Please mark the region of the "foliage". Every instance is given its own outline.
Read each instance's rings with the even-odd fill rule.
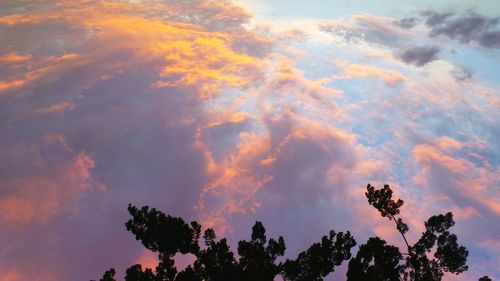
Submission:
[[[154,271],[148,268],[144,269],[138,264],[129,267],[126,271],[125,281],[230,281],[234,280],[251,281],[257,280],[272,281],[278,275],[282,275],[287,281],[323,280],[324,276],[334,271],[335,267],[351,257],[350,249],[357,244],[350,233],[337,233],[332,230],[329,235],[322,238],[321,242],[313,244],[309,249],[299,254],[296,260],[288,260],[284,263],[277,260],[284,255],[286,247],[283,237],[267,239],[266,231],[262,223],[257,221],[252,228],[251,240],[247,241],[239,241],[237,251],[239,257],[237,261],[225,238],[218,240],[213,229],[207,228],[203,233],[204,249],[199,246],[201,230],[201,225],[196,222],[186,223],[182,218],[170,216],[147,206],[139,209],[129,204],[128,210],[132,217],[125,225],[147,249],[158,253],[159,263]],[[179,272],[175,266],[174,255],[178,253],[196,255],[194,264]],[[115,281],[114,277],[115,273],[114,269],[109,269],[100,281]]]
[[[399,280],[400,275],[403,273],[404,267],[400,265],[400,260],[402,259],[402,255],[397,247],[388,245],[387,246],[385,241],[377,237],[373,237],[368,240],[366,244],[360,246],[357,256],[350,260],[347,275],[347,280],[355,280],[376,281],[380,280],[395,281]]]
[[[340,265],[344,260],[348,260],[351,256],[350,249],[356,245],[356,242],[349,232],[345,233],[345,234],[341,232],[337,234],[332,230],[329,235],[322,237],[321,243],[316,243],[311,246],[305,251],[299,254],[295,260],[287,260],[284,265],[283,272],[283,277],[285,280],[302,281],[321,281],[327,275],[335,270],[335,267]]]
[[[104,273],[103,277],[98,281],[115,281],[114,277],[115,275],[115,269],[112,268],[108,270]]]
[[[318,242],[313,244],[294,259],[287,259],[283,263],[279,258],[285,255],[286,246],[283,237],[268,239],[263,224],[257,221],[252,228],[251,239],[239,241],[237,249],[238,259],[234,254],[225,238],[218,240],[215,231],[209,227],[203,234],[204,245],[200,248],[201,225],[195,221],[188,223],[179,217],[172,217],[147,206],[140,208],[129,205],[128,210],[132,217],[125,225],[146,248],[158,254],[159,263],[155,269],[144,268],[139,264],[133,265],[126,270],[125,281],[230,281],[234,280],[251,281],[257,280],[272,281],[279,275],[286,281],[320,281],[344,262],[348,260],[347,281],[440,281],[445,273],[460,274],[468,269],[466,264],[468,253],[466,248],[458,244],[456,235],[448,231],[455,224],[452,213],[433,216],[425,222],[425,231],[412,246],[404,235],[410,230],[408,226],[399,216],[404,200],[393,200],[389,184],[378,190],[368,183],[366,194],[369,204],[378,210],[381,215],[394,222],[406,245],[406,252],[402,253],[398,247],[390,245],[379,237],[373,237],[360,247],[355,257],[351,257],[351,249],[357,245],[349,231],[336,233],[333,229]],[[174,256],[178,253],[195,255],[196,259],[193,264],[179,272],[175,266]],[[115,281],[115,269],[107,270],[99,281]],[[484,276],[478,281],[491,281],[490,277]]]
[[[448,231],[455,223],[451,212],[431,217],[425,223],[426,230],[415,244],[410,245],[405,235],[409,228],[401,218],[397,218],[404,203],[402,199],[392,200],[392,191],[387,184],[381,189],[377,189],[368,183],[366,196],[370,205],[377,209],[381,215],[395,222],[397,231],[401,234],[407,247],[407,251],[405,259],[398,249],[389,250],[384,241],[376,243],[370,239],[367,244],[361,246],[357,256],[349,267],[349,271],[356,272],[360,270],[370,276],[374,276],[369,272],[385,272],[385,279],[372,279],[376,280],[434,281],[441,280],[446,272],[460,274],[468,269],[466,264],[468,253],[465,247],[458,244],[456,235]],[[370,280],[365,278],[350,278],[348,273],[348,281],[359,280]],[[365,261],[364,266],[358,266],[361,261]],[[397,271],[401,274],[396,275],[392,274]],[[377,260],[376,256],[383,257]],[[370,263],[373,257],[375,262]],[[391,269],[391,275],[387,270]],[[393,265],[389,265],[388,261]],[[352,276],[357,276],[353,273]]]

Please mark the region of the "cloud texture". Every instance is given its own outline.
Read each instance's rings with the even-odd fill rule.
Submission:
[[[496,20],[471,12],[463,20],[452,14],[419,13],[423,20],[379,16],[369,13],[355,14],[346,18],[259,22],[246,9],[222,0],[192,0],[188,1],[15,1],[0,4],[0,223],[4,226],[0,241],[0,280],[87,280],[98,277],[110,266],[122,274],[127,266],[140,261],[156,263],[124,229],[127,203],[153,206],[168,213],[211,226],[234,242],[247,237],[254,220],[263,220],[271,236],[283,235],[287,241],[287,256],[292,256],[333,228],[339,231],[350,229],[361,244],[370,235],[381,235],[395,244],[401,243],[390,226],[365,202],[363,189],[368,182],[378,185],[389,183],[406,202],[404,215],[417,235],[429,215],[450,210],[456,214],[458,235],[471,251],[470,279],[481,273],[499,277],[500,273],[494,266],[500,250],[497,236],[500,217],[498,189],[500,167],[499,90],[480,69],[449,57],[450,47],[431,41],[444,36],[470,48],[495,46]],[[480,32],[466,33],[470,21],[481,21]],[[344,268],[327,278],[343,278]]]

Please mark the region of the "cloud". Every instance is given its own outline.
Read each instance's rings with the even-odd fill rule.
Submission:
[[[439,58],[437,56],[440,51],[440,48],[433,46],[418,46],[420,47],[415,47],[407,49],[397,54],[397,57],[404,62],[408,64],[412,64],[419,67],[427,64]]]
[[[226,160],[218,165],[220,176],[206,186],[200,198],[199,211],[205,215],[203,222],[208,226],[214,226],[218,231],[234,237],[245,237],[253,220],[263,220],[271,233],[287,231],[287,255],[294,256],[306,242],[318,239],[321,233],[325,233],[332,228],[339,230],[362,228],[369,231],[372,224],[365,224],[356,211],[368,209],[361,192],[367,177],[382,178],[382,170],[386,168],[382,163],[368,157],[363,147],[358,145],[354,135],[326,124],[300,116],[289,109],[264,120],[265,135],[246,133],[243,139],[230,153]],[[352,220],[361,222],[353,225]],[[298,225],[307,227],[308,231]]]
[[[498,180],[499,171],[497,167],[481,164],[467,156],[469,150],[474,150],[474,144],[458,142],[442,136],[428,144],[418,144],[413,151],[413,161],[418,166],[418,171],[413,180],[422,187],[429,198],[433,198],[434,204],[442,206],[451,206],[465,210],[457,212],[458,230],[464,239],[473,241],[466,241],[476,247],[480,246],[481,241],[488,239],[490,235],[499,231],[497,224],[491,224],[492,221],[500,220],[500,206],[495,184]],[[474,228],[469,227],[474,224]]]
[[[445,36],[449,38],[466,44],[475,43],[486,48],[500,48],[500,30],[498,30],[498,24],[500,19],[497,17],[489,17],[481,15],[473,11],[469,11],[463,14],[459,15],[450,12],[446,13],[439,13],[431,11],[426,11],[421,14],[426,18],[425,24],[430,28],[430,36]]]
[[[272,42],[268,38],[248,31],[241,26],[250,17],[247,12],[225,1],[179,1],[135,3],[127,2],[72,3],[58,1],[27,6],[22,10],[16,9],[0,17],[0,43],[9,40],[9,45],[2,52],[2,79],[0,83],[0,155],[7,161],[0,173],[0,219],[3,223],[5,241],[0,278],[63,280],[97,278],[108,266],[114,266],[121,275],[129,265],[137,261],[143,253],[123,227],[128,203],[153,205],[169,213],[193,219],[202,217],[193,209],[205,184],[215,178],[214,165],[218,165],[219,157],[226,159],[226,150],[247,124],[248,113],[226,114],[225,110],[208,104],[227,91],[231,100],[238,97],[233,91],[241,91],[255,82],[264,69],[264,59]],[[201,129],[225,140],[228,144],[216,141],[201,143]],[[23,271],[19,264],[29,266],[31,271]],[[71,261],[60,267],[61,258]],[[45,241],[35,245],[29,241]]]
[[[345,20],[330,20],[319,23],[319,29],[324,32],[328,33],[349,43],[357,43],[363,41],[382,46],[393,47],[402,45],[405,39],[411,37],[410,33],[406,30],[397,25],[393,24],[397,19],[392,18],[382,17],[370,14],[356,14]]]
[[[10,52],[2,55],[0,55],[0,63],[5,63],[10,64],[23,62],[28,60],[32,57],[30,55],[26,55],[18,54],[14,52]]]
[[[30,13],[9,15],[0,18],[9,23],[1,27],[7,34],[37,23],[39,30],[57,20],[62,30],[71,24],[73,31],[68,31],[68,36],[80,35],[80,40],[68,41],[66,48],[79,49],[100,45],[89,54],[81,53],[70,58],[69,54],[56,58],[33,59],[31,70],[11,75],[7,81],[0,81],[0,91],[14,90],[25,87],[54,72],[60,72],[64,67],[88,64],[103,57],[110,57],[119,53],[136,52],[128,60],[144,61],[159,60],[165,65],[154,84],[157,87],[202,84],[211,80],[211,85],[204,85],[207,97],[219,86],[241,87],[253,80],[253,75],[260,66],[254,55],[261,54],[268,42],[256,35],[249,35],[253,40],[240,36],[247,34],[240,25],[249,17],[244,11],[229,4],[225,5],[219,1],[212,1],[209,8],[204,0],[189,4],[183,3],[131,3],[117,2],[112,5],[101,4],[95,5],[81,5],[85,12],[72,10],[71,5],[57,5],[49,13],[43,10]],[[100,72],[102,76],[121,71],[125,61],[118,61],[104,65]],[[169,21],[161,20],[161,15],[176,20],[185,13],[190,14],[177,21]],[[119,45],[111,43],[120,38],[128,38]],[[251,55],[237,51],[242,48],[252,51]],[[176,9],[182,10],[181,14],[171,14]],[[147,14],[147,10],[156,10],[154,15]],[[72,58],[71,64],[63,63],[62,58],[66,61]],[[202,23],[204,28],[197,26],[198,22]],[[100,80],[100,76],[96,76],[95,81]],[[252,44],[250,49],[245,42]],[[218,31],[225,30],[226,35]],[[46,67],[52,63],[54,67]],[[48,36],[54,35],[49,32]]]
[[[22,87],[25,83],[25,81],[21,80],[13,80],[9,81],[0,81],[0,93],[6,91],[13,89],[16,89]]]
[[[457,84],[449,76],[452,65],[443,61],[436,62],[423,73],[394,61],[392,52],[419,36],[420,26],[407,30],[395,24],[396,19],[363,14],[340,20],[301,20],[289,25],[285,20],[267,30],[249,24],[250,13],[225,1],[120,1],[71,3],[66,1],[8,4],[0,19],[0,43],[9,42],[1,49],[0,156],[7,160],[0,169],[0,219],[5,227],[0,278],[27,280],[60,280],[97,278],[111,265],[122,275],[126,267],[140,260],[154,265],[155,257],[148,256],[122,225],[128,218],[126,204],[150,205],[176,216],[198,220],[227,234],[233,243],[246,237],[253,221],[262,219],[272,236],[284,235],[287,240],[287,255],[291,256],[332,228],[339,231],[350,229],[360,241],[375,233],[389,234],[379,215],[368,207],[362,192],[368,181],[377,185],[390,182],[410,205],[412,226],[421,223],[420,197],[414,197],[408,178],[412,165],[433,166],[425,173],[432,173],[437,158],[452,158],[493,181],[495,152],[488,154],[455,135],[433,142],[429,140],[442,131],[466,135],[481,135],[493,149],[496,137],[490,123],[498,119],[494,110],[495,90],[472,83]],[[470,226],[478,216],[492,213],[496,206],[486,196],[490,190],[485,188],[465,206],[450,200],[450,205]],[[430,136],[417,138],[419,142],[395,142],[396,134],[404,125],[415,126],[416,131],[429,132]],[[332,76],[330,60],[345,56],[351,61],[336,68],[346,80]],[[350,81],[346,78],[378,78],[382,83],[370,81]],[[333,29],[328,33],[317,31],[319,23]],[[434,203],[435,193],[429,193],[421,199]],[[345,42],[362,42],[346,48]],[[342,44],[331,45],[333,38]],[[322,50],[308,49],[312,44]],[[482,180],[475,173],[471,178]],[[437,152],[423,148],[434,147]]]
[[[498,31],[491,31],[485,32],[481,34],[478,40],[479,44],[485,47],[492,48],[500,48],[500,30],[496,30]]]
[[[387,85],[391,86],[395,85],[400,82],[401,82],[407,79],[400,73],[396,71],[365,65],[350,64],[345,69],[345,78],[356,78],[361,77],[359,78],[370,77],[377,77]]]
[[[394,22],[394,24],[406,29],[410,29],[414,27],[419,23],[419,19],[415,17],[407,17]]]
[[[423,184],[428,186],[432,192],[442,193],[454,201],[461,207],[472,207],[484,216],[497,220],[500,215],[500,206],[494,192],[492,183],[498,180],[498,174],[495,167],[491,167],[486,163],[482,165],[473,160],[467,156],[469,149],[477,150],[476,144],[462,143],[448,137],[440,137],[427,144],[420,144],[414,147],[413,152],[413,159],[420,169],[414,180],[419,184]]]
[[[164,19],[174,22],[181,22],[202,25],[214,30],[227,29],[240,26],[247,21],[252,16],[245,9],[227,2],[219,0],[203,1],[205,0],[190,0],[192,1],[148,2],[131,1],[123,2],[119,1],[106,3],[98,3],[92,6],[87,3],[76,5],[72,3],[53,2],[40,4],[38,3],[30,3],[19,9],[19,3],[14,3],[15,7],[0,18],[0,24],[11,25],[31,23],[38,23],[50,20],[55,20],[60,18],[60,11],[71,13],[67,16],[79,18],[75,12],[82,9],[94,13],[100,10],[102,11],[111,12],[116,15],[121,14],[134,14],[138,16],[157,20]]]
[[[68,53],[64,53],[57,56],[51,56],[45,57],[39,60],[35,60],[30,56],[23,58],[23,63],[21,66],[17,65],[8,65],[6,70],[10,72],[6,80],[0,82],[0,96],[4,96],[14,94],[14,95],[19,94],[19,90],[23,89],[28,90],[30,85],[42,79],[50,79],[51,75],[59,73],[71,67],[78,65],[82,62],[82,58],[76,54]]]
[[[93,186],[91,179],[91,169],[95,166],[92,158],[84,152],[75,152],[68,145],[62,136],[54,135],[46,135],[38,142],[23,142],[11,147],[7,147],[0,150],[0,157],[5,160],[1,168],[0,187],[2,194],[0,201],[0,218],[4,224],[13,223],[17,224],[38,223],[43,223],[64,211],[70,211],[75,206],[74,201],[80,193]]]
[[[67,101],[63,101],[58,103],[53,104],[43,107],[39,108],[34,111],[35,114],[45,114],[58,113],[62,113],[65,111],[69,111],[74,109],[75,105],[72,103]]]
[[[421,13],[425,18],[426,16],[425,23],[426,25],[431,26],[442,24],[445,20],[453,15],[453,13],[449,12],[442,13],[431,11],[425,11]]]
[[[456,67],[455,69],[451,71],[451,74],[453,78],[457,81],[464,82],[468,82],[472,81],[474,73],[473,72],[471,69],[464,67]]]

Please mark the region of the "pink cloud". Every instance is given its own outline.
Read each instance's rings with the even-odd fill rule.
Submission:
[[[59,113],[63,113],[63,112],[72,110],[76,107],[75,106],[72,102],[65,101],[64,101],[57,103],[53,104],[43,107],[39,108],[34,111],[35,114],[44,114]]]
[[[376,77],[386,84],[390,86],[396,85],[398,83],[407,80],[407,78],[397,71],[386,69],[365,65],[352,64],[345,67],[345,74],[344,78],[357,78]]]
[[[432,144],[418,144],[413,151],[413,159],[419,170],[413,179],[416,184],[422,187],[429,201],[429,207],[436,206],[447,206],[456,213],[456,219],[463,234],[470,240],[469,234],[476,240],[481,240],[498,231],[498,224],[491,224],[491,222],[500,220],[500,199],[496,190],[496,184],[499,180],[500,171],[493,166],[485,165],[467,157],[465,147],[472,145],[460,143],[455,140],[446,140],[446,138],[439,138]],[[461,223],[474,224],[475,234],[470,234],[472,229]],[[452,142],[452,150],[449,149]],[[480,233],[476,232],[480,229]]]
[[[320,122],[302,117],[289,111],[285,111],[280,115],[265,121],[267,134],[253,134],[246,132],[235,147],[224,160],[215,163],[215,179],[204,188],[197,210],[203,214],[203,222],[210,227],[214,227],[220,232],[225,233],[234,231],[229,222],[233,216],[250,215],[261,212],[261,208],[273,213],[270,209],[280,208],[284,210],[299,207],[308,204],[313,205],[323,201],[332,203],[347,198],[363,205],[361,209],[366,209],[361,187],[366,183],[358,185],[366,176],[376,174],[381,170],[386,168],[384,164],[372,159],[365,159],[362,153],[363,149],[356,144],[356,138],[351,134]],[[277,196],[275,200],[271,200],[265,196]],[[359,181],[349,182],[351,178],[359,178]],[[285,198],[277,194],[287,194]]]
[[[79,193],[91,187],[91,175],[90,171],[94,166],[94,162],[90,156],[83,152],[74,152],[68,145],[62,136],[55,135],[43,137],[39,142],[25,142],[12,147],[0,150],[1,157],[9,164],[3,167],[2,178],[0,182],[0,188],[4,193],[0,201],[0,218],[6,223],[24,224],[31,223],[44,223],[62,212],[72,211],[75,207],[73,200],[78,197]]]

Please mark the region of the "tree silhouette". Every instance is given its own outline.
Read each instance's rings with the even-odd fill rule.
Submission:
[[[103,277],[98,281],[115,281],[114,277],[115,275],[115,269],[112,268],[110,269],[104,273]]]
[[[281,263],[275,264],[277,257],[283,256],[286,248],[283,237],[280,236],[277,241],[273,239],[267,240],[265,233],[265,229],[261,222],[256,222],[252,229],[251,241],[239,241],[238,246],[238,254],[240,255],[239,264],[242,274],[239,280],[253,280],[272,281],[276,275],[280,273],[282,267]]]
[[[373,237],[368,240],[366,244],[360,246],[357,256],[350,260],[347,275],[347,280],[363,280],[367,281],[392,280],[397,281],[404,270],[403,266],[399,264],[402,256],[398,248],[394,246],[386,245],[387,242],[377,237]]]
[[[251,240],[247,241],[239,241],[237,249],[239,257],[237,261],[226,239],[217,240],[214,230],[209,228],[205,230],[203,235],[204,245],[203,249],[198,245],[201,232],[201,225],[194,221],[188,224],[182,218],[170,216],[147,206],[140,208],[129,205],[128,210],[132,217],[125,225],[146,248],[154,252],[158,253],[159,263],[154,271],[148,268],[143,269],[141,264],[133,265],[126,270],[125,281],[228,281],[232,280],[253,281],[257,280],[272,281],[278,275],[282,275],[285,280],[294,281],[316,280],[320,281],[344,261],[351,257],[351,248],[355,246],[356,242],[349,232],[337,234],[333,229],[328,236],[324,236],[320,242],[314,244],[305,251],[299,254],[296,260],[288,260],[284,263],[276,260],[284,255],[286,247],[283,237],[276,239],[267,239],[265,229],[262,223],[257,221],[252,228]],[[196,255],[196,262],[179,272],[175,266],[174,257],[176,253]],[[109,269],[99,281],[114,281],[115,269]]]
[[[133,265],[126,270],[125,281],[230,281],[234,280],[251,281],[272,281],[279,274],[285,281],[320,281],[345,261],[349,260],[347,274],[347,281],[440,281],[445,273],[460,274],[468,269],[466,264],[468,253],[465,247],[458,244],[456,236],[448,231],[455,224],[452,213],[433,216],[425,222],[425,230],[418,241],[411,245],[405,235],[410,229],[399,216],[404,200],[392,200],[392,191],[388,184],[379,190],[368,183],[366,195],[369,204],[376,208],[383,217],[395,222],[396,230],[401,234],[406,246],[405,253],[378,237],[369,238],[365,244],[361,245],[355,257],[351,257],[351,249],[357,244],[349,231],[336,233],[332,230],[318,242],[313,244],[294,259],[278,260],[285,254],[286,246],[283,237],[268,239],[263,224],[257,221],[252,228],[251,239],[247,241],[239,241],[237,249],[238,260],[225,238],[218,240],[215,231],[209,227],[203,234],[204,246],[200,248],[201,225],[195,221],[188,223],[179,217],[173,217],[148,206],[140,208],[129,205],[128,210],[132,218],[124,224],[146,248],[158,254],[159,262],[155,269],[144,268],[139,264]],[[175,266],[174,256],[178,253],[195,255],[196,259],[193,264],[179,272]],[[112,268],[105,272],[100,281],[115,281],[115,270]],[[484,276],[478,281],[491,281],[490,277]]]
[[[389,280],[422,281],[437,281],[442,279],[444,273],[448,272],[456,274],[460,274],[468,269],[466,264],[468,253],[465,247],[458,244],[456,235],[448,231],[455,223],[451,212],[441,215],[433,216],[425,222],[426,230],[415,244],[410,245],[405,235],[409,228],[402,219],[397,217],[400,213],[400,209],[404,203],[402,199],[392,200],[392,191],[387,184],[381,189],[377,189],[368,183],[366,195],[369,204],[378,210],[382,217],[386,217],[390,220],[395,222],[396,228],[401,235],[407,247],[407,253],[403,254],[393,246],[385,246],[386,242],[377,238],[370,238],[367,244],[361,246],[357,256],[349,262],[348,281],[363,280]],[[382,277],[373,278],[374,274]]]
[[[341,232],[337,234],[332,230],[329,235],[322,237],[321,243],[316,243],[311,246],[305,251],[299,254],[295,260],[287,260],[284,265],[283,272],[283,277],[285,280],[298,281],[321,281],[325,276],[334,271],[335,267],[340,265],[344,260],[348,260],[351,256],[350,249],[356,245],[356,242],[349,232],[345,233],[345,234]]]

